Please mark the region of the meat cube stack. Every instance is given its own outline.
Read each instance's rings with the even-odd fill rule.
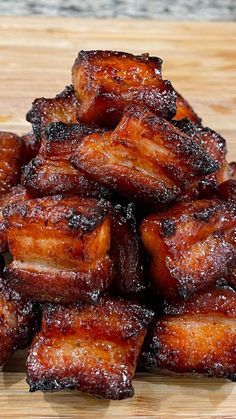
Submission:
[[[236,380],[236,164],[226,162],[226,142],[219,134],[203,126],[201,120],[188,103],[162,76],[160,58],[109,51],[81,51],[72,68],[72,84],[53,99],[36,99],[27,115],[33,131],[21,138],[9,133],[0,133],[0,144],[3,155],[0,170],[0,248],[2,253],[9,250],[12,260],[5,266],[1,282],[0,309],[3,314],[0,333],[7,338],[1,340],[0,359],[2,364],[15,349],[27,345],[32,338],[27,361],[27,380],[31,391],[50,391],[71,388],[110,399],[122,399],[133,395],[132,379],[138,364],[151,371],[199,374]]]

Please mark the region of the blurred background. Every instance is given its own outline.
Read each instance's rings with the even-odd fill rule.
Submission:
[[[236,21],[236,0],[81,0],[7,0],[0,0],[0,15],[12,16],[13,15],[23,16],[30,15],[90,17],[101,18],[140,18],[166,20],[196,20],[219,21]]]

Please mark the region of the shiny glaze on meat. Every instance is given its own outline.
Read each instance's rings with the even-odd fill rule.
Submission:
[[[210,377],[227,378],[236,381],[236,293],[231,289],[214,289],[205,293],[197,293],[187,302],[175,305],[169,305],[165,308],[167,314],[156,318],[149,332],[144,348],[142,356],[142,361],[147,368],[152,370],[159,369],[163,371],[169,371],[183,374],[199,374],[206,375]]]
[[[217,200],[200,200],[187,203],[177,204],[165,212],[153,214],[145,218],[141,226],[141,234],[145,247],[152,258],[151,265],[151,274],[155,288],[165,299],[186,298],[198,290],[206,288],[228,273],[234,264],[236,250],[233,235],[236,229],[236,204]]]
[[[87,177],[129,198],[142,203],[165,205],[170,202],[184,190],[194,178],[212,173],[218,169],[218,164],[214,157],[201,145],[196,142],[166,120],[162,119],[139,107],[133,107],[126,110],[120,123],[113,132],[97,133],[89,135],[79,145],[76,153],[72,158],[72,162],[75,167],[85,173]]]
[[[154,113],[164,118],[170,119],[175,115],[176,109],[176,94],[170,82],[162,79],[161,72],[161,68],[162,60],[145,54],[138,56],[122,52],[110,51],[81,51],[75,61],[72,71],[72,81],[76,95],[80,103],[79,112],[79,120],[89,124],[96,124],[108,127],[114,127],[121,119],[124,108],[130,104],[137,104],[146,107]]]
[[[88,199],[77,197],[64,197],[57,195],[52,197],[42,198],[27,201],[21,204],[12,204],[5,208],[3,212],[8,224],[7,232],[10,252],[13,256],[13,261],[6,269],[6,274],[16,289],[24,295],[43,301],[60,301],[68,303],[81,299],[86,301],[90,301],[98,298],[100,292],[108,287],[112,278],[112,264],[108,254],[110,246],[110,224],[109,205],[103,200]]]
[[[73,306],[65,307],[59,305],[55,306],[46,306],[43,310],[42,326],[40,332],[34,340],[30,349],[27,364],[27,380],[30,386],[30,391],[40,390],[45,391],[54,391],[64,389],[77,389],[101,397],[112,399],[120,399],[131,397],[134,392],[132,381],[141,347],[145,336],[148,324],[153,317],[153,313],[137,304],[119,299],[106,298],[100,299],[96,305],[83,305],[77,304]]]

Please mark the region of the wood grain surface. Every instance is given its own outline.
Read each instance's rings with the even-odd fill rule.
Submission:
[[[175,87],[185,95],[203,118],[205,124],[218,131],[228,140],[229,160],[236,159],[236,23],[169,23],[153,21],[141,21],[83,20],[67,18],[14,18],[0,17],[0,130],[9,130],[19,133],[26,132],[30,128],[25,119],[25,114],[35,97],[51,97],[63,89],[65,85],[70,83],[70,69],[78,51],[82,49],[111,49],[124,50],[136,53],[147,52],[162,57],[164,61],[164,76],[172,81]],[[112,419],[117,418],[157,418],[164,419],[189,418],[236,419],[236,384],[218,380],[156,376],[149,374],[137,374],[134,383],[136,394],[133,399],[118,402],[99,400],[74,392],[63,392],[45,395],[41,393],[29,394],[25,380],[25,353],[17,353],[3,368],[0,374],[0,417],[21,419],[60,418]]]

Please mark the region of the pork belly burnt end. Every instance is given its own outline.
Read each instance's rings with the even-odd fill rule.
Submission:
[[[40,301],[46,301],[70,303],[78,300],[93,301],[97,299],[101,291],[107,288],[112,278],[112,265],[108,253],[110,246],[110,222],[109,205],[103,200],[88,199],[77,197],[63,197],[59,195],[51,197],[34,199],[21,204],[14,204],[5,208],[4,215],[8,223],[7,231],[10,251],[13,256],[13,261],[6,269],[6,275],[11,280],[12,286],[22,294]]]
[[[87,179],[84,174],[74,168],[69,161],[72,155],[76,150],[83,137],[95,131],[81,124],[66,124],[58,122],[49,124],[43,135],[39,155],[28,164],[24,169],[22,179],[22,183],[26,189],[30,191],[32,195],[37,197],[51,195],[60,193],[63,194],[77,194],[84,197],[109,197],[110,195],[107,190],[94,182]]]
[[[22,186],[18,185],[19,186],[14,186],[9,192],[3,195],[0,195],[0,253],[6,252],[8,250],[7,231],[7,223],[3,216],[2,211],[5,206],[11,203],[25,201],[23,200],[30,199],[30,196],[28,192]]]
[[[21,138],[16,135],[12,133],[6,132],[0,132],[0,148],[1,152],[0,169],[0,196],[10,191],[11,188],[19,183],[21,172],[21,166],[23,162],[24,154],[24,144]]]
[[[137,223],[135,207],[133,203],[128,204],[123,206],[119,204],[115,206],[112,217],[111,238],[111,257],[114,263],[114,279],[112,285],[112,290],[120,295],[136,298],[142,295],[146,288],[147,284],[145,276],[145,271],[143,250],[143,246],[141,241],[139,232],[137,227]]]
[[[102,126],[113,127],[120,121],[125,106],[131,104],[137,104],[146,107],[154,113],[164,118],[170,119],[176,114],[176,94],[170,82],[162,79],[161,74],[161,68],[162,60],[145,54],[138,56],[122,52],[108,51],[81,51],[78,56],[72,69],[72,81],[77,97],[80,102],[79,115],[79,120],[89,124],[97,124]]]
[[[11,292],[4,287],[3,281],[0,277],[0,316],[1,320],[0,325],[0,365],[5,363],[16,349],[23,349],[29,344],[34,334],[37,331],[38,323],[34,304],[30,302],[25,301],[15,292]]]
[[[154,315],[151,311],[131,302],[102,297],[96,305],[77,305],[66,307],[49,305],[44,307],[41,330],[34,340],[30,349],[27,364],[27,380],[30,386],[30,391],[40,390],[45,391],[59,390],[64,388],[75,389],[101,397],[109,399],[122,399],[133,396],[134,392],[132,381],[141,347],[146,333],[147,326]]]
[[[46,159],[55,161],[58,160],[70,160],[72,156],[83,139],[87,136],[95,132],[104,132],[104,129],[95,127],[93,128],[81,123],[75,123],[71,124],[60,122],[53,122],[55,123],[50,123],[44,131],[42,138],[40,150],[40,155]]]
[[[180,120],[186,118],[194,123],[201,125],[201,120],[195,112],[192,107],[188,102],[182,95],[177,92],[176,91],[177,96],[176,105],[177,111],[176,109],[176,114],[174,117],[175,120]]]
[[[214,158],[202,147],[167,121],[158,117],[143,109],[132,107],[126,110],[120,123],[113,132],[98,133],[87,136],[78,147],[77,152],[72,159],[72,163],[78,169],[83,171],[91,179],[98,182],[110,189],[114,190],[131,199],[144,203],[164,205],[170,202],[187,187],[189,182],[193,179],[217,171],[218,165]]]
[[[90,197],[97,198],[104,197],[108,198],[112,195],[105,188],[90,180],[88,180],[82,172],[74,168],[68,160],[47,160],[39,156],[34,159],[26,166],[24,167],[21,181],[23,186],[35,197],[39,197],[58,194],[77,194],[83,197]]]
[[[197,293],[193,296],[187,302],[172,306],[166,306],[166,313],[168,314],[154,320],[153,326],[149,333],[142,356],[142,360],[148,369],[159,369],[176,373],[193,374],[200,374],[212,377],[227,378],[236,381],[236,293],[231,289],[215,289],[204,293]]]
[[[155,288],[166,299],[186,298],[198,290],[206,288],[227,274],[235,262],[235,243],[233,239],[233,234],[236,229],[236,205],[232,203],[218,200],[201,200],[192,202],[178,204],[165,212],[151,215],[145,218],[141,226],[141,234],[145,247],[152,258],[151,265],[151,274]]]
[[[31,123],[36,139],[40,143],[42,135],[44,130],[50,122],[56,122],[60,121],[68,124],[77,122],[77,116],[78,112],[79,104],[75,96],[73,86],[67,86],[64,90],[54,98],[47,99],[45,98],[39,98],[34,100],[31,110],[27,113],[26,117],[27,121]]]

